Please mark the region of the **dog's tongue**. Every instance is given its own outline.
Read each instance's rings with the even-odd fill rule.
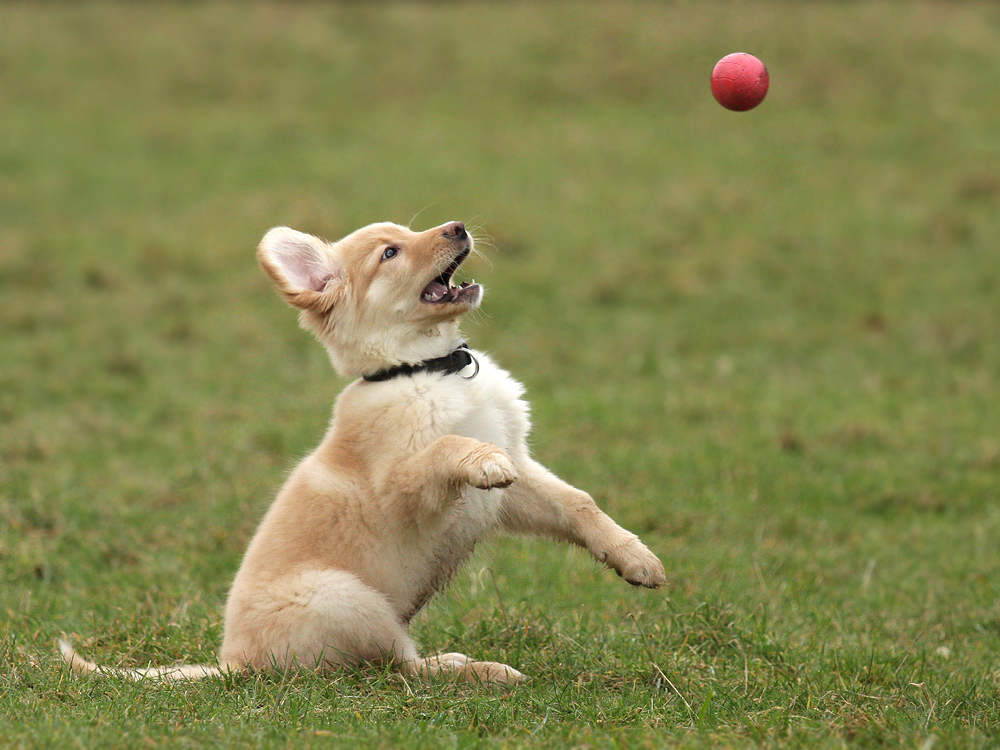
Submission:
[[[448,291],[448,287],[436,280],[428,284],[421,295],[426,299],[435,300],[441,299]]]

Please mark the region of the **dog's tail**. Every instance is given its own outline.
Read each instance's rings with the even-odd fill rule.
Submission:
[[[81,657],[67,639],[59,639],[59,649],[64,659],[73,671],[81,675],[95,673],[136,681],[148,679],[158,679],[171,681],[200,679],[211,676],[223,675],[224,671],[219,667],[196,665],[189,665],[165,667],[151,667],[132,669],[102,667]]]

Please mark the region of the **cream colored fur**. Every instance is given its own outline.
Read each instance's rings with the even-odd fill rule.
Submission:
[[[495,531],[540,535],[579,545],[633,584],[654,588],[664,583],[664,566],[638,539],[597,508],[590,496],[562,481],[530,457],[526,440],[530,423],[521,385],[484,354],[474,351],[480,370],[473,378],[473,365],[458,374],[422,373],[379,382],[357,379],[341,393],[323,441],[292,473],[253,537],[229,594],[219,667],[188,666],[105,670],[78,656],[67,642],[60,645],[65,659],[78,672],[105,671],[132,679],[193,679],[229,670],[294,667],[324,668],[343,663],[390,660],[408,674],[456,673],[470,680],[517,682],[524,678],[516,669],[500,663],[473,661],[461,654],[441,654],[422,659],[408,633],[408,623],[469,556],[477,542]],[[441,302],[426,301],[430,282],[473,250],[473,239],[457,221],[420,233],[389,223],[370,225],[332,244],[287,228],[271,229],[259,245],[258,260],[291,305],[299,309],[301,324],[317,336],[340,375],[356,379],[394,365],[447,355],[461,344],[458,317],[479,305],[483,290],[476,284],[465,285]]]

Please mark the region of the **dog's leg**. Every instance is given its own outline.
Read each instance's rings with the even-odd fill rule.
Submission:
[[[452,674],[458,675],[467,682],[482,683],[516,684],[522,682],[526,679],[525,675],[505,664],[494,662],[481,662],[470,660],[466,655],[455,653],[446,653],[432,656],[407,663],[406,668],[410,674],[425,676]]]
[[[239,600],[227,606],[226,629],[220,655],[222,663],[236,663],[258,669],[299,665],[307,667],[328,667],[365,661],[407,663],[420,659],[416,647],[387,598],[349,572],[331,569],[313,569],[290,574],[261,586],[255,591],[242,593]]]
[[[665,582],[665,573],[662,563],[635,535],[622,528],[597,507],[590,495],[564,482],[535,461],[528,459],[519,468],[519,480],[506,491],[503,519],[505,529],[517,533],[543,535],[572,543],[587,549],[598,562],[604,563],[633,585],[657,588]]]
[[[405,674],[428,677],[441,673],[455,674],[470,682],[492,682],[511,684],[525,680],[521,673],[505,664],[473,661],[463,655],[451,653],[421,658],[414,643],[385,596],[343,570],[311,570],[294,574],[273,583],[267,592],[254,598],[256,610],[230,610],[221,656],[223,661],[259,669],[299,666],[326,668],[365,661],[378,662],[391,661]],[[89,664],[80,660],[83,672]]]
[[[391,475],[386,480],[385,493],[389,496],[402,496],[419,499],[419,504],[425,512],[439,512],[444,504],[457,500],[462,489],[468,485],[485,490],[510,486],[516,479],[515,469],[509,457],[498,446],[470,438],[453,435],[446,435],[432,442],[429,446],[394,465]]]

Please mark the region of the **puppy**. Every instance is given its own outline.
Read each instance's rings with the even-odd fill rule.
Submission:
[[[454,273],[473,250],[474,240],[460,221],[418,233],[392,223],[372,224],[332,244],[288,228],[270,229],[258,247],[258,261],[288,302],[299,310],[300,324],[319,339],[339,375],[355,379],[337,399],[329,429],[318,448],[294,469],[252,539],[228,597],[219,666],[152,667],[134,670],[105,670],[78,656],[67,642],[60,643],[65,660],[78,672],[104,671],[128,678],[193,679],[230,670],[306,667],[323,669],[346,663],[390,661],[408,675],[454,673],[470,681],[517,683],[525,677],[513,667],[450,653],[422,658],[408,633],[409,622],[467,559],[478,541],[497,530],[545,536],[579,545],[634,585],[655,588],[665,582],[662,563],[641,541],[600,510],[588,494],[563,482],[530,457],[527,442],[529,419],[522,386],[485,354],[467,349],[459,329],[459,317],[481,305],[484,290],[476,282],[454,284]]]

